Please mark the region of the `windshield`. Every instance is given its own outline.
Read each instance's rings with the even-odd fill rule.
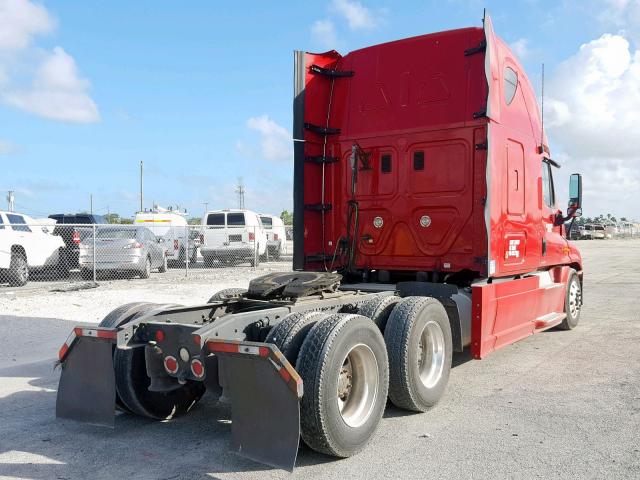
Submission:
[[[136,239],[136,229],[118,229],[106,228],[104,229],[98,229],[96,233],[96,238],[107,239]]]
[[[268,229],[272,228],[273,222],[272,218],[270,217],[265,216],[261,216],[260,219],[263,226]]]

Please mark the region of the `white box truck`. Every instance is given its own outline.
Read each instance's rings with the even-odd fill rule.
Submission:
[[[144,226],[148,228],[159,238],[163,238],[167,249],[167,259],[169,266],[176,267],[184,266],[187,257],[191,263],[196,263],[197,259],[197,251],[199,243],[199,237],[197,229],[189,226],[187,220],[187,213],[171,209],[166,209],[156,206],[150,210],[136,213],[134,220],[134,224],[138,226]]]

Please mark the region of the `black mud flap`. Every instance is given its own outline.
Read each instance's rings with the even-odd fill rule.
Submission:
[[[79,421],[97,425],[114,427],[116,391],[115,386],[115,377],[112,354],[112,340],[108,339],[89,336],[77,336],[68,347],[60,361],[62,369],[57,395],[56,410],[56,417]]]
[[[206,345],[207,350],[218,357],[222,379],[226,394],[230,397],[232,412],[232,434],[233,448],[237,453],[255,461],[290,471],[295,467],[300,435],[300,408],[299,401],[302,396],[302,381],[295,370],[273,344],[250,342],[208,341]]]

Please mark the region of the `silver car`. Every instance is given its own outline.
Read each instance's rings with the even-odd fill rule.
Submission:
[[[167,256],[163,238],[158,238],[146,227],[116,225],[112,226],[101,226],[97,228],[95,238],[95,256],[94,252],[94,239],[92,235],[84,239],[80,246],[79,261],[82,277],[88,279],[93,277],[94,256],[96,272],[131,272],[143,278],[149,278],[152,269],[156,269],[161,273],[166,272],[167,266]]]

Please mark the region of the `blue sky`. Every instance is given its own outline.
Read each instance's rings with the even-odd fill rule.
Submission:
[[[573,82],[574,66],[588,64],[609,48],[623,60],[625,47],[631,58],[626,65],[603,65],[595,70],[605,78],[612,70],[637,105],[639,56],[635,54],[634,28],[640,27],[637,0],[563,1],[363,1],[287,2],[135,1],[31,2],[27,0],[0,0],[0,33],[0,56],[0,190],[15,189],[17,210],[36,216],[89,209],[89,194],[93,194],[94,212],[131,216],[138,207],[138,170],[141,159],[145,162],[145,204],[180,205],[199,217],[206,201],[210,208],[235,207],[234,184],[241,176],[247,188],[247,208],[275,213],[291,208],[292,159],[290,146],[293,49],[320,51],[335,47],[342,52],[373,44],[419,34],[467,26],[480,26],[483,6],[491,12],[497,33],[516,48],[534,84],[539,85],[540,62],[545,62],[550,87],[550,135],[554,151],[572,167],[609,165],[607,182],[622,182],[629,192],[636,192],[640,181],[633,152],[618,152],[613,156],[584,150],[580,138],[590,131],[578,130],[564,110],[575,116],[586,107],[580,99],[562,103],[567,81]],[[634,216],[629,206],[618,205],[616,197],[605,198],[592,186],[590,212]],[[569,169],[564,169],[557,181],[563,189]],[[591,82],[593,70],[578,73]],[[601,92],[610,103],[613,93]],[[618,107],[609,103],[607,111]]]

